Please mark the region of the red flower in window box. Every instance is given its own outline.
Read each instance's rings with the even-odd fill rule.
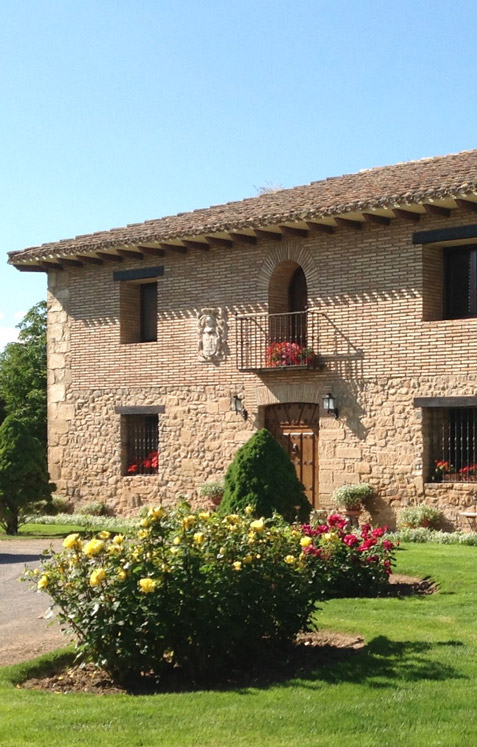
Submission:
[[[297,343],[288,341],[276,342],[268,346],[266,352],[266,363],[267,367],[297,366],[308,365],[313,361],[314,353],[312,349],[308,347],[303,347]]]

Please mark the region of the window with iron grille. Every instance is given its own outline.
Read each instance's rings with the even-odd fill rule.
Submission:
[[[477,482],[477,407],[447,408],[428,408],[425,412],[425,425],[428,435],[428,450],[429,460],[428,471],[430,480],[440,482]]]
[[[123,447],[123,474],[127,476],[146,475],[154,475],[158,473],[158,414],[132,414],[121,416],[122,420],[121,424]]]

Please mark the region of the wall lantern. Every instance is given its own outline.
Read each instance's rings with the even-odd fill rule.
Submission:
[[[248,414],[247,410],[243,407],[243,395],[234,395],[232,398],[232,409],[235,413],[240,414],[245,421],[248,419]]]
[[[327,393],[323,399],[323,408],[325,412],[329,414],[332,413],[337,420],[339,412],[336,406],[335,399],[331,393]]]

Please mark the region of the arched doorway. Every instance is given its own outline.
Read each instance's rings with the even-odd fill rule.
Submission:
[[[308,500],[316,509],[318,505],[319,486],[318,451],[319,421],[319,405],[315,403],[285,403],[267,406],[265,410],[265,426],[283,447],[288,454],[295,468],[299,480],[303,483]]]

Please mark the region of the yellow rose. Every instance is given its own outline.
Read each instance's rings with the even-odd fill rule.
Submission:
[[[310,537],[306,537],[305,535],[300,541],[301,548],[302,547],[309,547],[312,543],[312,538]]]
[[[296,558],[292,555],[288,555],[284,557],[285,563],[290,564],[290,565],[295,563],[296,562]]]
[[[253,514],[254,510],[253,506],[249,505],[247,505],[244,511],[245,515],[249,516],[249,515]]]
[[[225,518],[228,523],[231,524],[237,524],[239,520],[239,516],[236,514],[230,514],[232,515],[227,515]]]
[[[113,537],[112,542],[117,545],[122,543],[124,539],[124,535],[122,534],[118,534]]]
[[[239,571],[242,569],[242,565],[241,561],[236,561],[232,564],[234,572],[235,571]]]
[[[173,545],[177,546],[178,545],[181,543],[181,538],[178,536],[176,536],[173,540]]]
[[[194,524],[195,520],[195,516],[191,514],[189,514],[182,519],[182,524],[185,529],[189,529]]]
[[[74,549],[79,546],[78,545],[79,535],[78,533],[74,533],[67,536],[62,543],[64,548],[69,549]]]
[[[196,532],[193,536],[193,541],[198,544],[202,544],[204,542],[205,538],[205,534],[202,532]]]
[[[155,520],[162,518],[165,512],[164,508],[161,506],[157,506],[150,509],[149,508],[148,515],[149,517]]]
[[[138,538],[141,539],[147,538],[149,535],[149,530],[147,529],[143,529],[138,532]]]
[[[141,520],[140,525],[141,527],[146,528],[150,526],[150,522],[149,518],[145,518]]]
[[[110,538],[110,532],[108,531],[103,530],[96,536],[102,540],[106,540]]]
[[[223,545],[219,550],[219,552],[221,555],[225,555],[226,553],[226,549]]]
[[[83,553],[89,556],[93,556],[97,554],[102,550],[104,546],[104,542],[97,539],[93,539],[83,545]]]
[[[93,571],[90,576],[90,586],[98,586],[106,577],[106,572],[102,567]]]
[[[151,593],[155,590],[158,582],[150,578],[143,578],[138,581],[139,588],[142,593]]]
[[[201,520],[206,521],[210,518],[210,512],[200,511],[202,512],[199,512],[198,516]]]
[[[117,574],[119,579],[122,581],[124,581],[127,577],[127,573],[125,569],[121,568],[122,569],[119,569]]]
[[[38,590],[40,590],[45,589],[48,585],[49,579],[47,574],[43,574],[40,578],[37,585]]]
[[[250,564],[251,563],[253,559],[252,555],[248,554],[243,558],[243,562],[246,564]]]
[[[250,529],[254,531],[255,532],[261,532],[263,531],[265,527],[264,519],[263,517],[259,519],[254,521],[250,523]]]

